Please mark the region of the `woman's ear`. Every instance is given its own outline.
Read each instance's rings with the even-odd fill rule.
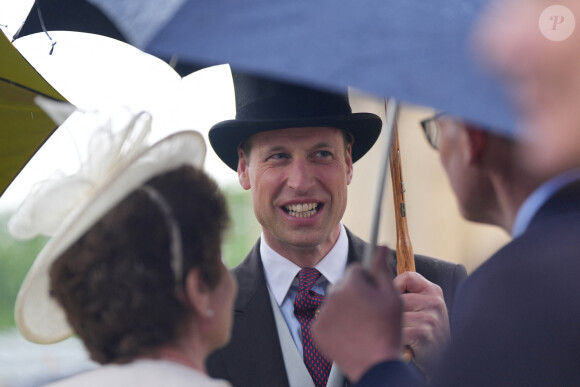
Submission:
[[[204,280],[199,270],[193,267],[187,274],[185,281],[185,295],[186,301],[196,313],[199,317],[211,317],[213,314],[213,310],[211,310],[211,290]]]

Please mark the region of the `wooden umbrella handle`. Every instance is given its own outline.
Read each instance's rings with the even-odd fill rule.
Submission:
[[[407,271],[415,271],[415,265],[412,244],[409,235],[407,223],[405,197],[404,195],[405,189],[402,177],[402,172],[397,125],[394,128],[393,148],[391,153],[390,162],[391,175],[393,191],[397,239],[396,247],[397,257],[397,275]]]
[[[393,128],[393,146],[390,158],[390,166],[394,200],[397,240],[396,246],[397,258],[397,275],[407,271],[416,271],[415,266],[413,250],[407,226],[406,209],[405,199],[404,195],[405,189],[402,177],[402,173],[397,124]],[[403,361],[411,361],[413,357],[413,353],[410,347],[404,347]]]

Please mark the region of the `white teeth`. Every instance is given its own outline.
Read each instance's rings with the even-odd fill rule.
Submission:
[[[295,204],[284,206],[290,215],[300,218],[304,218],[312,216],[317,213],[317,203],[304,203],[300,204]]]

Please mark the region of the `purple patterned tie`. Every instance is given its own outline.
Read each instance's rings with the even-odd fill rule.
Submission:
[[[294,313],[300,323],[302,335],[303,351],[303,356],[304,362],[313,380],[316,387],[325,387],[327,383],[331,367],[331,363],[320,352],[313,341],[310,332],[311,323],[314,318],[319,307],[324,300],[323,296],[310,289],[321,275],[319,271],[311,267],[310,269],[303,269],[298,273],[299,285],[298,292],[294,301]]]

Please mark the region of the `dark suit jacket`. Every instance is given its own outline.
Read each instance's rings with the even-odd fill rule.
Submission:
[[[213,354],[207,361],[207,369],[211,376],[229,380],[235,387],[252,386],[266,386],[281,387],[288,386],[288,381],[264,273],[259,251],[260,242],[259,240],[244,261],[233,270],[238,282],[239,289],[235,307],[235,318],[231,341],[227,346]],[[452,301],[458,286],[468,274],[463,266],[423,256],[415,255],[416,270],[430,281],[439,285],[443,290],[448,310],[452,310]],[[349,242],[348,263],[362,260],[366,243],[347,230]],[[394,274],[396,271],[396,260],[391,261]]]
[[[463,285],[456,300],[452,323],[453,332],[451,344],[439,367],[432,384],[438,386],[580,386],[580,182],[575,182],[559,191],[536,214],[525,233],[508,244],[477,269]],[[375,367],[359,385],[374,386],[406,385],[380,373],[380,367]]]

